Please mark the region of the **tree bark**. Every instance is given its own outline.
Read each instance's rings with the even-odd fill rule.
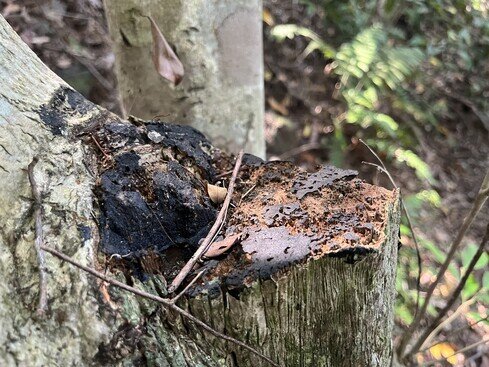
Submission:
[[[148,0],[144,1],[128,0],[105,0],[105,6],[116,59],[116,71],[120,95],[126,112],[145,119],[150,119],[157,115],[167,115],[169,121],[192,125],[203,133],[218,147],[234,153],[241,149],[263,158],[265,154],[264,129],[264,97],[261,10],[261,0],[217,1]],[[152,42],[149,20],[141,15],[152,16],[184,64],[186,74],[182,83],[174,88],[157,75],[151,58]]]
[[[205,181],[216,183],[216,175],[229,169],[231,158],[209,145],[199,133],[189,128],[156,122],[126,121],[87,101],[43,65],[0,16],[0,230],[0,366],[86,365],[229,366],[265,366],[265,362],[196,328],[191,322],[149,301],[110,287],[106,294],[103,285],[86,274],[46,254],[48,281],[48,314],[43,318],[35,317],[39,288],[38,268],[34,246],[34,222],[30,186],[26,168],[35,156],[40,157],[33,173],[42,193],[44,244],[64,252],[81,263],[107,272],[113,277],[155,294],[166,295],[166,279],[173,277],[211,224],[217,210],[206,194]],[[223,236],[240,235],[242,240],[223,256],[203,263],[208,272],[178,303],[214,328],[250,344],[284,366],[386,366],[390,365],[395,272],[400,214],[398,194],[354,179],[355,173],[324,166],[310,175],[285,162],[263,164],[260,160],[247,155],[233,199],[236,207],[230,211]]]

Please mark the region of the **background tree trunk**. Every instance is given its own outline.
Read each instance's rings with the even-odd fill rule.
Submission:
[[[4,19],[0,17],[0,215],[0,366],[88,365],[227,366],[265,366],[263,361],[203,332],[187,321],[153,303],[115,288],[110,289],[111,303],[104,298],[98,281],[47,254],[49,312],[42,320],[35,317],[39,286],[32,213],[31,189],[25,169],[35,156],[40,157],[34,173],[43,195],[45,244],[62,251],[83,264],[104,269],[98,262],[107,260],[99,251],[99,226],[94,218],[100,218],[99,176],[103,165],[95,156],[105,156],[88,142],[99,136],[86,132],[86,141],[80,137],[80,129],[121,128],[104,144],[105,154],[112,154],[116,167],[122,155],[140,149],[140,164],[167,164],[161,155],[164,148],[153,141],[158,135],[145,124],[132,125],[86,100],[45,67],[13,31]],[[353,172],[324,168],[313,174],[307,174],[286,163],[259,165],[248,164],[241,174],[241,184],[234,197],[237,207],[230,213],[226,233],[244,233],[243,241],[223,260],[207,262],[209,269],[202,283],[190,290],[179,304],[215,328],[250,344],[285,366],[388,366],[390,362],[395,272],[400,214],[398,194],[350,178]],[[155,294],[165,294],[166,284],[163,276],[152,274],[143,283],[135,276],[130,277],[135,286]],[[143,141],[127,139],[127,129],[139,129]],[[120,269],[110,275],[122,281],[128,281]],[[188,166],[187,172],[198,172],[198,167]],[[199,172],[191,180],[198,180]]]
[[[265,154],[264,129],[264,102],[261,0],[216,1],[150,0],[105,0],[105,6],[116,59],[116,71],[120,95],[126,112],[145,119],[150,119],[157,115],[168,115],[164,120],[191,125],[201,131],[218,147],[236,153],[240,148],[263,158]],[[182,83],[175,89],[157,74],[152,62],[152,42],[149,20],[141,15],[151,15],[184,64],[186,74]]]

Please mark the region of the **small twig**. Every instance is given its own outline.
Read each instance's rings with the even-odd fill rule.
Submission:
[[[84,56],[79,55],[72,51],[73,50],[68,49],[68,54],[69,54],[74,58],[81,64],[87,68],[87,69],[92,75],[100,84],[103,87],[108,91],[111,91],[113,88],[112,83],[103,76],[91,62],[84,59]]]
[[[428,366],[442,362],[458,354],[463,353],[475,348],[480,345],[487,343],[489,343],[489,339],[486,338],[472,344],[463,348],[456,352],[448,356],[432,361],[427,362],[422,364],[422,366]]]
[[[95,135],[91,134],[91,138],[102,153],[107,160],[110,160],[111,158],[105,151],[102,147],[98,141],[94,136]]]
[[[449,331],[448,333],[444,335],[444,340],[438,340],[430,345],[425,347],[421,350],[416,353],[423,353],[432,348],[433,346],[446,342],[449,336],[454,335],[455,335],[460,332],[465,330],[470,329],[476,325],[484,321],[487,321],[489,318],[488,316],[481,318],[476,321],[464,326],[460,327],[454,329]]]
[[[312,150],[318,149],[321,148],[321,144],[317,143],[307,143],[302,145],[285,152],[283,154],[279,155],[279,160],[285,160],[306,152]]]
[[[464,288],[467,281],[479,259],[485,251],[485,248],[489,240],[489,224],[488,224],[483,238],[476,253],[472,258],[464,274],[464,275],[448,300],[444,308],[438,312],[436,317],[428,326],[422,334],[416,341],[411,349],[406,355],[407,358],[417,352],[423,345],[425,341],[440,323],[443,318],[455,303]]]
[[[220,174],[215,176],[216,181],[217,180],[221,178],[223,178],[233,173],[233,170],[228,170],[230,171],[226,171]]]
[[[44,241],[43,237],[42,210],[42,204],[41,193],[34,177],[34,168],[38,161],[38,157],[34,157],[32,161],[28,166],[28,175],[34,201],[35,234],[35,246],[39,270],[39,285],[40,289],[39,294],[39,301],[37,311],[37,315],[43,316],[47,310],[47,277],[45,269],[45,254],[42,248]]]
[[[53,248],[42,245],[41,249],[63,260],[88,273],[104,281],[136,295],[148,299],[152,300],[161,304],[168,308],[173,310],[185,318],[189,320],[216,337],[226,340],[243,348],[265,360],[273,366],[280,367],[279,365],[269,358],[247,344],[227,335],[223,334],[209,326],[188,312],[173,304],[171,300],[163,298],[130,286],[126,284],[111,278],[101,273],[90,267],[80,264],[65,254],[54,249]]]
[[[168,290],[170,294],[177,289],[188,274],[192,269],[195,264],[208,249],[217,234],[224,223],[224,222],[234,189],[235,183],[241,164],[243,156],[243,150],[241,150],[236,157],[236,161],[232,176],[231,177],[226,196],[221,209],[217,217],[215,222],[207,235],[195,253],[182,269],[172,282]]]
[[[482,207],[489,196],[489,169],[486,174],[470,211],[463,221],[462,225],[451,245],[444,262],[438,272],[435,279],[428,289],[422,308],[402,337],[398,349],[398,355],[402,358],[407,345],[411,339],[412,335],[423,319],[426,313],[430,301],[436,288],[442,279],[463,239],[467,231]]]
[[[180,297],[181,298],[195,283],[195,282],[208,270],[205,268],[201,270],[192,280],[179,294],[169,300],[174,304],[176,304],[176,303]]]
[[[172,114],[168,113],[166,114],[160,114],[154,116],[154,118],[153,116],[151,120],[154,121],[158,119],[158,120],[162,117],[167,117],[171,115]]]
[[[478,293],[476,292],[470,299],[462,303],[451,315],[441,322],[439,324],[428,336],[419,349],[417,353],[424,352],[431,347],[426,347],[438,334],[441,330],[452,323],[461,313],[466,312],[467,308],[471,305],[476,301],[475,296]]]
[[[241,198],[239,203],[240,205],[242,201],[255,189],[257,185],[255,183],[251,188],[244,193]]]
[[[411,231],[413,240],[415,247],[417,257],[417,261],[418,271],[416,282],[416,295],[415,318],[418,313],[419,307],[420,292],[421,286],[422,262],[420,248],[418,240],[416,235],[411,217],[409,212],[405,204],[402,196],[400,191],[400,201],[403,209],[406,216],[407,221]],[[376,166],[380,170],[385,173],[395,188],[400,190],[396,183],[380,157],[377,154],[366,142],[361,139],[358,140],[374,155],[381,165],[381,167],[372,163],[366,162],[361,162],[369,165]]]

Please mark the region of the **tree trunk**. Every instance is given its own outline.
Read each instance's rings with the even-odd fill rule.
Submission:
[[[219,1],[145,0],[105,0],[105,6],[116,59],[116,71],[121,99],[127,113],[149,120],[157,115],[167,115],[167,120],[190,125],[201,131],[218,147],[235,153],[243,147],[246,151],[261,157],[265,156],[264,127],[264,103],[261,4],[261,0]],[[149,20],[141,15],[152,15],[170,44],[174,47],[185,68],[186,74],[182,83],[175,89],[156,74],[151,55],[152,43]]]
[[[171,279],[191,255],[215,218],[218,207],[209,200],[204,182],[216,183],[216,175],[228,171],[233,159],[211,146],[199,132],[187,127],[151,121],[128,122],[85,100],[43,65],[0,16],[0,250],[0,366],[96,365],[217,366],[266,366],[264,361],[232,344],[205,333],[190,322],[152,302],[112,287],[106,293],[103,283],[47,254],[48,312],[44,318],[35,317],[39,285],[34,239],[35,235],[31,189],[26,170],[35,155],[40,158],[33,174],[42,193],[44,242],[80,262],[154,294],[166,295],[166,279]],[[285,162],[263,163],[257,157],[246,156],[222,236],[240,235],[240,241],[226,253],[200,264],[208,270],[201,280],[188,290],[178,304],[219,331],[244,341],[284,366],[386,366],[390,365],[395,272],[400,214],[398,194],[354,179],[355,173],[324,166],[310,175]]]

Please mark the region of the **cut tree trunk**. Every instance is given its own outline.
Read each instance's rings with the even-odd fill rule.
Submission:
[[[219,206],[210,200],[205,183],[228,184],[226,173],[232,166],[232,157],[213,147],[198,131],[186,126],[139,120],[125,121],[84,99],[44,66],[0,16],[0,228],[0,366],[94,365],[219,366],[267,366],[265,361],[196,327],[193,323],[151,301],[105,285],[81,271],[47,254],[48,312],[43,318],[35,316],[39,293],[32,196],[26,168],[35,156],[40,159],[33,172],[42,195],[44,242],[80,262],[141,289],[165,297],[168,283],[192,254],[213,223]],[[372,186],[354,177],[357,173],[324,166],[309,174],[286,162],[263,163],[259,158],[246,154],[221,238],[239,235],[239,241],[225,253],[201,262],[187,280],[204,267],[206,273],[179,301],[179,305],[219,331],[242,340],[284,366],[389,366],[391,361],[395,269],[400,215],[398,192]]]
[[[166,120],[190,125],[201,131],[218,147],[234,153],[241,149],[261,157],[265,156],[264,128],[264,102],[261,0],[217,1],[148,0],[105,0],[105,8],[116,57],[116,71],[120,95],[126,113],[150,120],[156,115],[165,115]],[[152,62],[152,40],[149,20],[142,15],[153,17],[168,41],[175,49],[185,68],[185,76],[182,83],[175,88],[159,77]]]

